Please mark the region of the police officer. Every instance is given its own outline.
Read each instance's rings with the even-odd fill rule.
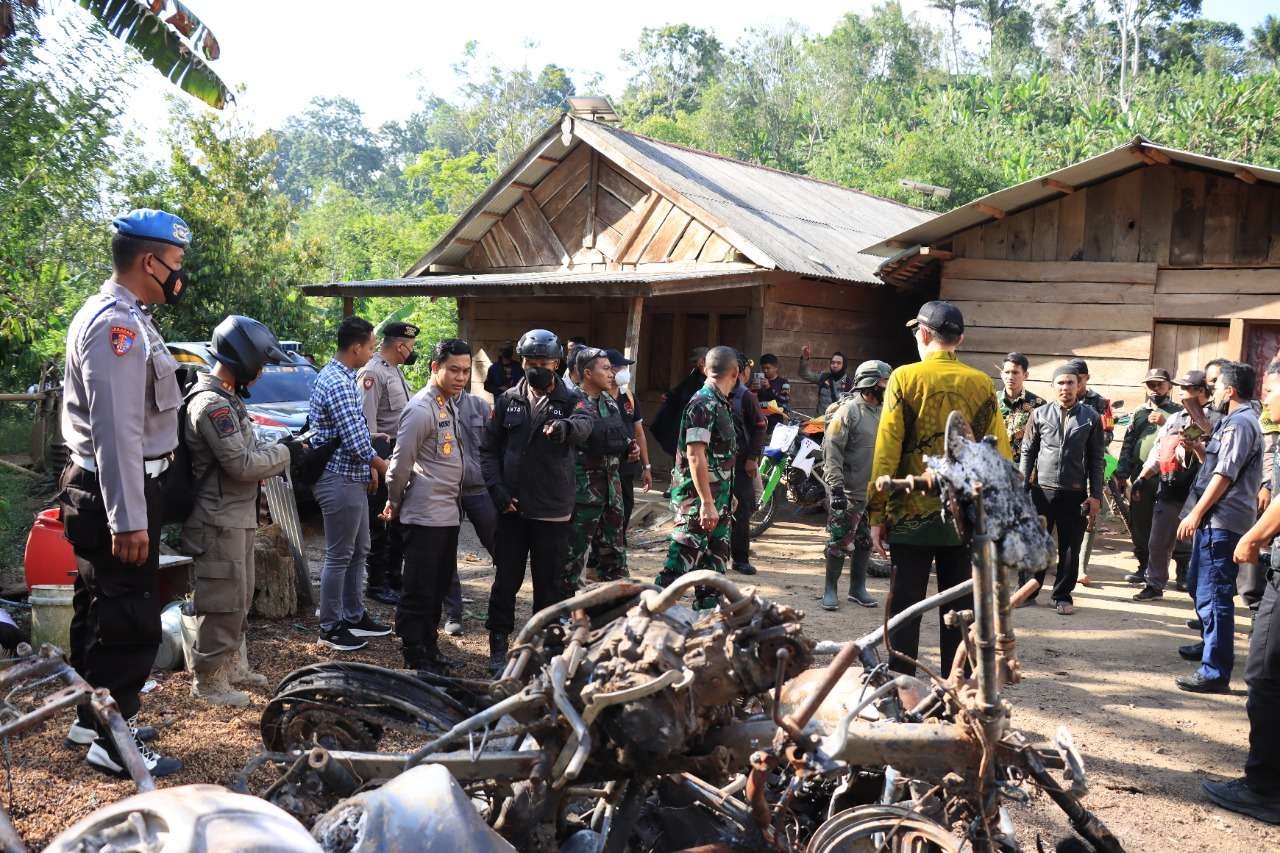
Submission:
[[[864,607],[875,607],[879,605],[866,590],[866,578],[872,550],[869,528],[865,512],[867,489],[883,399],[891,369],[887,362],[865,361],[857,367],[853,379],[853,392],[842,399],[828,416],[823,443],[823,473],[828,492],[828,511],[825,586],[821,606],[829,611],[838,609],[838,583],[846,554],[851,557],[851,576],[848,600]]]
[[[452,664],[439,653],[437,629],[444,599],[457,570],[457,546],[461,517],[460,508],[465,469],[464,446],[459,443],[459,398],[471,377],[471,350],[467,341],[448,339],[438,342],[431,354],[431,380],[413,399],[400,420],[395,448],[388,471],[388,501],[384,511],[387,519],[398,519],[407,532],[402,594],[397,607],[395,629],[402,640],[405,665],[411,669],[443,670]]]
[[[385,325],[379,351],[357,373],[357,387],[361,395],[365,416],[374,446],[382,458],[390,458],[401,415],[410,400],[411,392],[399,365],[413,365],[417,359],[415,347],[420,327],[404,322],[392,322]],[[381,515],[388,498],[385,478],[368,500],[370,519],[370,547],[366,562],[367,596],[384,604],[397,604],[403,563],[402,534],[398,522],[384,522]]]
[[[486,625],[489,635],[491,669],[500,670],[505,664],[509,635],[514,628],[514,601],[524,578],[526,562],[530,563],[533,580],[533,609],[535,613],[559,600],[559,574],[563,564],[575,499],[574,449],[587,441],[594,419],[575,392],[566,387],[557,374],[565,354],[558,338],[551,331],[536,329],[524,333],[517,345],[517,355],[521,358],[525,378],[497,398],[481,446],[481,463],[489,493],[499,511],[495,580],[491,588]]]
[[[480,447],[492,410],[489,399],[463,389],[454,401],[458,414],[458,427],[456,432],[464,461],[464,476],[461,503],[462,513],[471,524],[478,540],[493,561],[496,557],[496,537],[498,513],[486,487],[480,460]],[[460,581],[456,571],[444,601],[445,633],[456,636],[463,633],[463,605]]]
[[[738,383],[739,369],[735,350],[718,345],[707,352],[705,358],[706,381],[685,407],[677,437],[677,450],[672,477],[671,500],[676,517],[663,566],[656,580],[657,586],[666,587],[686,572],[698,569],[709,569],[724,575],[730,554],[730,536],[732,489],[737,452],[737,442],[728,395]],[[710,609],[716,605],[716,596],[710,589],[697,589],[695,609]]]
[[[589,549],[596,538],[598,562],[595,580],[616,580],[627,576],[622,489],[618,467],[623,456],[638,455],[638,450],[617,403],[609,392],[613,382],[614,368],[605,350],[583,346],[576,351],[577,370],[580,380],[577,410],[587,412],[592,417],[592,427],[586,442],[577,449],[575,464],[576,494],[567,556],[560,579],[562,597],[572,595],[579,587]]]
[[[181,218],[163,211],[141,208],[113,221],[112,276],[77,312],[67,332],[62,431],[70,456],[61,477],[59,501],[65,532],[76,553],[77,569],[70,639],[72,664],[92,687],[109,689],[123,716],[134,726],[140,704],[139,693],[149,673],[161,640],[161,604],[156,587],[162,518],[161,480],[177,444],[181,392],[176,375],[177,365],[152,319],[150,305],[177,303],[187,286],[182,267],[191,232]],[[122,776],[126,774],[123,760],[87,709],[80,707],[78,730],[97,729],[86,757],[91,766]],[[135,728],[134,734],[145,764],[154,777],[180,771],[182,762],[151,750]]]
[[[1144,381],[1147,391],[1146,401],[1134,411],[1125,433],[1115,472],[1116,484],[1123,493],[1132,477],[1135,484],[1156,442],[1159,430],[1170,416],[1180,411],[1181,407],[1171,399],[1172,377],[1165,368],[1151,368]],[[1130,492],[1129,515],[1130,529],[1138,571],[1125,576],[1127,581],[1145,586],[1147,565],[1149,561],[1149,543],[1155,505],[1155,490],[1138,488]]]
[[[1098,413],[1101,420],[1104,455],[1114,439],[1114,414],[1109,400],[1088,387],[1089,376],[1087,362],[1081,358],[1076,358],[1069,361],[1065,366],[1071,369],[1079,378],[1080,396],[1078,401],[1092,408]],[[1090,561],[1095,539],[1095,520],[1087,528],[1081,551],[1081,557],[1078,583],[1083,586],[1089,586],[1088,566]]]
[[[273,332],[255,319],[234,315],[225,319],[212,333],[214,369],[200,375],[189,394],[184,430],[196,484],[195,506],[182,531],[182,551],[193,556],[193,602],[197,618],[191,695],[215,705],[244,706],[251,700],[247,693],[233,688],[236,683],[266,689],[268,680],[248,667],[244,635],[255,586],[254,553],[259,480],[284,472],[296,443],[258,446],[252,422],[242,399],[250,396],[249,388],[266,364],[288,361]]]

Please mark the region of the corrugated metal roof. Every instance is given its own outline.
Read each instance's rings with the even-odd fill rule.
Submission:
[[[621,151],[631,163],[685,197],[767,256],[772,263],[761,263],[765,258],[751,258],[764,266],[814,276],[873,283],[878,262],[861,254],[863,247],[901,229],[913,227],[934,217],[931,212],[841,186],[652,139],[605,124],[574,119],[575,132],[590,144],[602,136],[609,144],[599,148],[607,157],[611,150]],[[748,246],[738,246],[750,257]]]
[[[933,245],[971,227],[994,220],[990,214],[980,209],[981,205],[1012,213],[1064,195],[1063,191],[1052,186],[1051,181],[1078,188],[1090,185],[1148,164],[1135,153],[1141,150],[1158,159],[1162,156],[1169,161],[1228,174],[1246,171],[1259,181],[1280,184],[1280,170],[1211,157],[1154,144],[1140,136],[1112,150],[1039,177],[990,194],[932,219],[915,225],[864,249],[867,254],[888,258],[903,249],[918,245]]]
[[[522,196],[511,184],[535,185],[564,158],[577,140],[565,141],[564,128],[618,165],[700,219],[759,266],[819,277],[879,284],[874,274],[878,262],[860,253],[866,245],[934,217],[931,212],[807,177],[739,161],[634,134],[613,126],[576,117],[568,117],[534,141],[522,156],[462,215],[457,223],[411,269],[408,275],[424,275],[431,265],[460,265],[472,245],[455,239],[476,240],[492,225],[493,217],[480,217],[481,212],[504,215]]]
[[[462,275],[436,275],[303,285],[302,290],[309,295],[383,295],[392,294],[415,295],[466,295],[489,289],[512,295],[566,294],[575,295],[656,295],[722,287],[746,287],[765,283],[772,275],[744,264],[729,270],[688,270],[564,271]],[[688,289],[679,286],[686,282],[691,283]]]

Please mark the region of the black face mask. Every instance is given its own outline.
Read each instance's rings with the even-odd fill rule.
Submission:
[[[553,371],[544,367],[530,367],[525,370],[525,375],[528,382],[533,389],[543,392],[549,391],[553,387],[555,375]]]
[[[406,366],[410,366],[416,363],[418,356],[417,350],[412,350],[408,355],[403,362]]]
[[[1148,394],[1148,399],[1154,406],[1162,406],[1168,402],[1170,398],[1168,394],[1162,395],[1152,394]]]
[[[883,403],[886,389],[878,386],[869,389],[865,389],[865,393],[869,393],[875,398],[878,403]]]
[[[162,280],[152,274],[152,276],[160,285],[164,294],[166,304],[175,305],[179,302],[186,286],[184,271],[182,267],[172,268],[157,256],[151,256],[169,271],[166,278]]]

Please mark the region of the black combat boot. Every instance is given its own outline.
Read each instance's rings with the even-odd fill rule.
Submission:
[[[825,582],[824,591],[821,601],[822,608],[831,611],[839,610],[838,591],[838,582],[842,574],[844,561],[844,554],[826,556]]]
[[[506,667],[508,647],[508,635],[503,633],[489,632],[489,646],[490,650],[489,667],[492,677],[499,678]]]

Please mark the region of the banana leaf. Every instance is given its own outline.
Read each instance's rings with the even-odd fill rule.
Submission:
[[[389,314],[378,323],[374,330],[375,335],[381,336],[384,328],[390,323],[403,321],[413,313],[415,309],[414,303],[409,303]]]
[[[192,45],[198,45],[208,59],[216,59],[219,45],[206,26],[186,6],[171,0],[78,0],[110,33],[133,47],[171,82],[189,94],[220,110],[231,96],[227,86],[194,51]],[[159,17],[171,5],[174,10],[167,19]],[[192,40],[190,45],[184,40],[184,36]]]

